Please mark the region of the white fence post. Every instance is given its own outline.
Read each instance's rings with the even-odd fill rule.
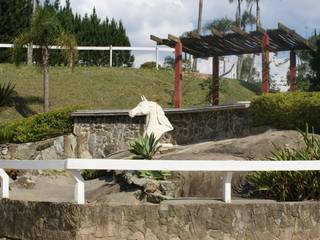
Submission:
[[[2,188],[0,196],[2,198],[9,198],[9,177],[3,169],[0,169],[1,186]]]
[[[226,172],[223,180],[223,199],[225,203],[231,203],[232,186],[231,185],[232,177],[233,173],[231,172]]]
[[[75,187],[74,190],[74,200],[79,204],[85,204],[85,181],[82,176],[80,171],[78,170],[68,170],[73,176],[76,181]]]
[[[113,59],[113,48],[111,44],[110,47],[110,53],[109,66],[112,67],[113,63],[112,65]]]
[[[156,46],[156,69],[158,70],[159,69],[158,64],[159,66],[159,48],[157,44]]]

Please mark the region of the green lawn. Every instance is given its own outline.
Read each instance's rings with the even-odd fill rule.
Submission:
[[[130,108],[136,105],[140,99],[140,95],[144,95],[150,100],[155,101],[164,107],[171,107],[173,88],[173,79],[174,75],[173,71],[165,70],[155,71],[157,70],[125,68],[80,67],[76,67],[72,73],[69,68],[61,67],[52,67],[49,74],[50,90],[50,99],[51,109],[74,105],[82,105],[89,109],[103,109]],[[42,78],[41,69],[37,67],[24,66],[16,67],[10,64],[0,64],[0,83],[10,81],[16,84],[16,90],[18,94],[17,103],[16,107],[0,109],[0,120],[15,119],[33,113],[42,112]],[[205,98],[208,90],[200,88],[201,83],[205,82],[207,77],[190,74],[184,74],[183,85],[183,107],[200,106],[207,105]],[[239,81],[224,79],[221,88],[221,100],[228,103],[240,100],[248,100],[256,94]]]

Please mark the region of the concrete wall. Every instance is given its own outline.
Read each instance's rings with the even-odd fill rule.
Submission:
[[[166,134],[164,138],[164,142],[170,142],[174,144],[187,144],[199,142],[207,140],[214,140],[245,136],[249,134],[250,128],[250,118],[248,108],[249,107],[243,104],[213,107],[189,109],[171,109],[165,111],[168,118],[174,127],[173,131]],[[101,111],[79,111],[72,114],[74,118],[74,133],[77,139],[79,157],[87,157],[102,158],[111,153],[128,148],[128,143],[143,134],[144,130],[145,118],[143,117],[129,118],[127,110]]]
[[[231,204],[225,204],[214,200],[192,201],[165,201],[160,204],[147,204],[131,206],[92,204],[94,205],[79,205],[63,203],[27,202],[0,200],[0,239],[18,239],[33,240],[37,239],[56,240],[66,239],[71,240],[92,240],[97,239],[120,240],[243,240],[273,240],[306,239],[311,240],[320,238],[320,202],[277,203],[269,201],[235,202]]]

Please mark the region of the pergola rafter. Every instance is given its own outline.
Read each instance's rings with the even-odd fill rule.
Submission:
[[[249,54],[258,54],[262,53],[262,84],[261,89],[263,93],[269,92],[269,52],[273,52],[290,51],[290,69],[289,73],[290,85],[290,91],[295,91],[296,85],[296,50],[312,50],[314,49],[307,40],[293,30],[280,23],[277,29],[266,30],[260,27],[256,31],[246,32],[238,27],[232,27],[231,32],[227,33],[223,33],[215,29],[211,29],[212,35],[200,35],[196,32],[190,32],[188,36],[179,38],[169,34],[167,39],[162,39],[155,36],[151,35],[151,39],[155,41],[159,45],[166,45],[176,49],[176,72],[175,84],[179,89],[176,88],[175,99],[175,106],[180,108],[182,99],[181,93],[177,93],[177,91],[182,91],[182,77],[182,73],[177,71],[183,71],[177,61],[182,61],[182,51],[186,53],[190,54],[196,58],[206,58],[213,57],[213,81],[212,104],[219,104],[219,93],[215,92],[219,90],[219,57],[225,56]]]

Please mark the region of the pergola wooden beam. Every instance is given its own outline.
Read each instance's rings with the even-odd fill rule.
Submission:
[[[152,35],[150,35],[150,39],[154,41],[159,45],[163,44],[163,40],[160,38],[156,36]]]
[[[264,94],[268,93],[269,91],[270,70],[269,69],[270,65],[269,60],[269,55],[270,39],[268,34],[264,34],[262,38],[261,46],[262,48],[262,77],[261,92]]]
[[[180,108],[182,105],[182,62],[182,51],[183,47],[181,42],[179,41],[180,42],[176,42],[175,49],[175,63],[174,68],[175,66],[175,79],[174,84],[175,88],[174,99],[174,105],[176,108]]]
[[[212,28],[211,31],[213,35],[219,37],[219,38],[223,38],[223,33],[222,33],[218,30],[214,28]]]
[[[290,51],[290,61],[289,78],[290,92],[294,92],[296,91],[297,77],[296,57],[296,53],[294,51]]]
[[[233,26],[232,28],[231,26],[231,30],[236,33],[242,36],[245,36],[249,34],[241,29],[241,28]]]
[[[278,25],[278,29],[279,29],[291,35],[292,35],[300,41],[304,43],[305,45],[309,46],[309,44],[307,40],[303,37],[297,33],[293,30],[283,24],[279,22]]]
[[[212,60],[212,89],[211,98],[212,105],[219,105],[219,97],[220,83],[219,68],[219,58],[218,56],[214,56]]]
[[[181,42],[180,38],[170,34],[168,34],[168,39],[177,43],[180,42],[181,44]]]

